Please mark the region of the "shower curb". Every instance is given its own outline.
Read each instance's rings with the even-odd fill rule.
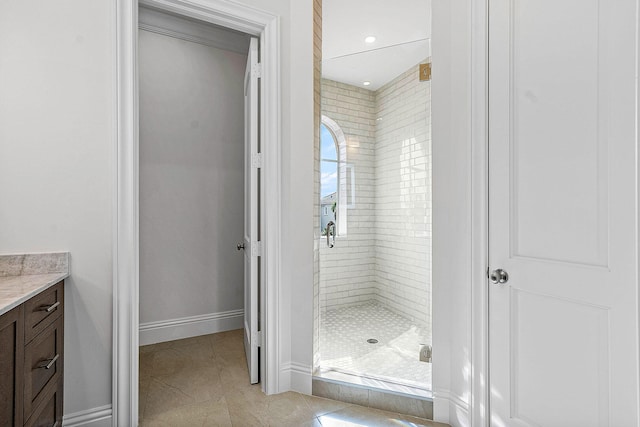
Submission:
[[[322,397],[367,407],[433,420],[433,399],[430,397],[414,396],[403,393],[330,379],[319,377],[314,377],[312,381],[312,395]]]

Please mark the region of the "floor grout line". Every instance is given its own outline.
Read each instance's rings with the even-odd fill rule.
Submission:
[[[419,418],[405,416],[391,412],[374,410],[368,407],[295,392],[288,392],[276,395],[266,396],[255,386],[248,385],[248,377],[241,333],[224,333],[220,342],[209,341],[201,347],[209,354],[215,354],[216,350],[223,354],[227,354],[229,358],[203,358],[204,354],[191,354],[187,351],[180,351],[182,345],[188,347],[194,341],[176,341],[171,344],[161,344],[159,351],[170,349],[173,356],[163,360],[156,358],[153,347],[145,349],[145,363],[140,364],[148,375],[140,379],[147,382],[145,392],[140,394],[140,426],[155,425],[169,425],[173,427],[184,427],[212,425],[229,425],[243,427],[258,425],[323,425],[321,417],[325,417],[325,425],[352,419],[360,425],[376,424],[381,425],[390,420],[412,422],[416,425],[435,426],[429,422],[424,422]],[[173,385],[166,382],[182,372],[198,379],[198,371],[202,366],[216,368],[200,380],[195,380],[192,390],[188,380],[184,383],[179,380]],[[157,409],[157,413],[149,413],[150,405]],[[183,398],[189,399],[190,403],[184,403]],[[158,370],[164,375],[155,375]],[[212,389],[207,385],[210,379]]]

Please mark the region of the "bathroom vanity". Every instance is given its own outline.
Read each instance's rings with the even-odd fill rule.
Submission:
[[[61,427],[62,423],[63,393],[64,327],[64,280],[69,274],[68,253],[58,254],[43,254],[0,256],[0,427],[45,426]]]

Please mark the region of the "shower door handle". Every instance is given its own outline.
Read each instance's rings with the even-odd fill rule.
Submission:
[[[326,228],[327,246],[332,249],[335,245],[335,224],[333,221],[329,221]]]

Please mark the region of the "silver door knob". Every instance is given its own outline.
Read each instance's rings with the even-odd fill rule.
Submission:
[[[237,249],[238,251],[246,249],[245,248],[245,247],[244,243],[238,243],[237,245]]]
[[[490,274],[490,279],[492,283],[497,284],[503,284],[508,282],[509,278],[509,277],[508,273],[504,270],[500,269],[495,269],[497,270],[493,270]]]

